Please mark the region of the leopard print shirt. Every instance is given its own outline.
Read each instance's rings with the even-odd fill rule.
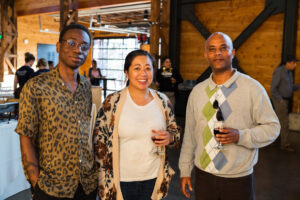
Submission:
[[[39,176],[37,184],[43,191],[52,196],[59,197],[72,198],[76,191],[78,184],[81,183],[86,194],[88,194],[97,188],[97,183],[96,164],[94,160],[93,151],[92,147],[89,143],[89,130],[91,106],[92,99],[90,82],[84,77],[78,75],[79,84],[74,95],[69,91],[59,75],[58,68],[33,78],[28,81],[22,90],[20,100],[19,117],[17,127],[15,131],[19,134],[32,138],[36,145],[39,158]]]

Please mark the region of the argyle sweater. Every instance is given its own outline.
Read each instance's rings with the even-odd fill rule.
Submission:
[[[181,177],[190,177],[194,165],[199,169],[220,177],[240,177],[248,175],[253,172],[253,166],[257,163],[258,157],[258,148],[263,147],[273,142],[279,134],[280,126],[278,119],[271,105],[270,101],[264,88],[257,81],[246,75],[235,71],[234,75],[221,86],[216,85],[212,80],[212,76],[194,87],[189,97],[186,115],[186,123],[183,143],[180,156],[179,165],[181,173]],[[214,148],[216,141],[213,135],[213,126],[216,119],[217,109],[214,109],[212,104],[217,98],[224,117],[225,127],[239,130],[239,142],[224,145],[224,150],[218,150]]]

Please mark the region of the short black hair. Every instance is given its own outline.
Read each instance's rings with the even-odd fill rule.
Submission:
[[[296,56],[292,55],[287,55],[286,60],[286,62],[296,62],[297,61]]]
[[[68,25],[63,28],[60,33],[59,38],[59,42],[61,42],[63,37],[68,30],[75,29],[80,29],[86,32],[88,35],[90,39],[90,45],[91,43],[91,35],[88,29],[84,26],[80,24],[72,23]]]
[[[49,65],[53,65],[54,64],[52,60],[51,62],[49,59],[48,64]]]
[[[165,62],[165,60],[169,59],[171,62],[171,58],[168,56],[164,57],[163,57],[161,61],[161,63]]]

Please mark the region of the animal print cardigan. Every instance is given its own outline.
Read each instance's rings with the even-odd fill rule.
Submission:
[[[120,187],[119,170],[119,152],[118,129],[119,120],[123,105],[126,98],[126,92],[127,88],[121,90],[108,96],[103,103],[101,108],[98,113],[94,133],[95,159],[98,164],[98,194],[101,200],[123,200],[123,199]],[[174,135],[174,142],[167,146],[174,147],[179,147],[180,134],[175,120],[175,116],[168,98],[163,94],[151,89],[152,96],[160,102],[160,106],[165,117],[167,130]],[[151,199],[154,200],[159,200],[167,195],[171,179],[175,172],[173,170],[170,166],[166,155],[161,157],[161,163],[158,176],[154,188]]]

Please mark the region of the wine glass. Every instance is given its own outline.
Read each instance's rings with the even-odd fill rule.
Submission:
[[[163,156],[165,153],[163,147],[164,146],[156,146],[155,141],[159,141],[162,140],[156,137],[160,135],[157,133],[153,133],[152,131],[151,138],[155,146],[153,148],[151,152],[155,155],[158,156]]]
[[[213,130],[215,138],[217,138],[216,135],[219,134],[225,134],[222,132],[220,132],[220,129],[224,128],[224,124],[223,121],[216,121],[214,124],[214,130]],[[225,149],[224,148],[224,147],[218,140],[217,142],[217,146],[213,147],[219,150]]]

